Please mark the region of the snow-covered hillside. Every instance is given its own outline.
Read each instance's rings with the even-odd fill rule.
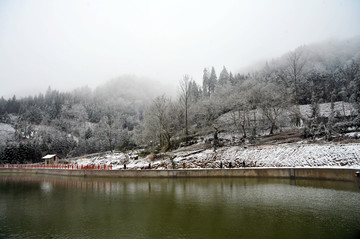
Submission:
[[[151,169],[171,169],[175,166],[177,168],[193,168],[197,169],[206,168],[219,168],[221,163],[226,169],[231,161],[233,168],[241,167],[244,161],[247,167],[343,167],[360,168],[360,144],[356,143],[350,144],[336,144],[332,143],[322,144],[313,144],[295,143],[295,144],[255,146],[246,148],[237,146],[219,148],[215,153],[212,149],[193,151],[183,151],[159,157],[153,161],[148,158],[131,159],[128,155],[121,153],[105,154],[107,155],[74,160],[73,164],[83,165],[102,164],[113,165],[113,169],[123,169],[125,163],[128,169],[147,169],[150,163]]]
[[[356,109],[353,104],[346,102],[341,101],[337,102],[334,102],[334,110],[335,116],[356,116]],[[277,121],[277,126],[280,128],[287,128],[291,127],[291,116],[295,111],[295,107],[290,107],[282,110]],[[233,110],[220,116],[217,120],[217,124],[223,127],[227,127],[232,128],[234,127],[234,117],[240,117],[235,115]],[[331,113],[331,103],[323,103],[318,105],[319,109],[319,117],[329,117]],[[312,109],[310,104],[305,105],[300,105],[299,107],[301,118],[305,119],[309,119],[312,114]],[[267,122],[267,120],[262,113],[260,109],[256,110],[251,110],[248,114],[252,116],[255,114],[257,120]],[[263,131],[267,133],[267,130]]]

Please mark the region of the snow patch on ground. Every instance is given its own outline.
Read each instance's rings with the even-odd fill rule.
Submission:
[[[112,165],[113,169],[123,169],[125,163],[127,169],[147,169],[150,163],[151,169],[162,169],[183,168],[199,169],[206,168],[219,168],[221,163],[225,169],[229,166],[230,161],[233,168],[237,168],[242,167],[242,163],[245,162],[246,167],[335,167],[360,168],[360,144],[356,143],[352,144],[336,144],[331,143],[327,144],[296,144],[274,145],[266,145],[246,148],[237,146],[219,148],[215,153],[212,149],[200,150],[195,152],[187,151],[178,152],[161,157],[152,161],[148,158],[131,159],[128,154],[120,153],[107,154],[100,156],[78,159],[72,163],[79,165]]]

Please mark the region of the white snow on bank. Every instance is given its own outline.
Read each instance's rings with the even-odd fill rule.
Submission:
[[[124,163],[128,169],[140,169],[148,166],[148,165],[150,161],[145,158],[139,158],[138,160],[132,159],[130,159],[128,155],[123,153],[110,153],[105,155],[87,158],[81,158],[74,161],[74,164],[81,166],[94,165],[112,165],[112,169],[121,169],[124,167]]]
[[[239,150],[234,147],[229,149],[224,152],[221,158],[229,161],[240,162],[245,161],[245,165],[256,167],[320,167],[331,166],[329,167],[337,166],[360,167],[360,144],[353,144],[335,145],[331,144],[321,145],[293,145],[273,146],[267,146]]]
[[[172,169],[174,165],[177,168],[190,168],[194,169],[209,168],[219,168],[221,163],[226,169],[231,161],[233,169],[241,167],[243,162],[245,162],[246,167],[333,167],[360,168],[360,144],[332,144],[297,144],[275,145],[252,147],[246,148],[237,146],[220,148],[215,152],[211,149],[196,153],[190,154],[192,152],[183,152],[170,155],[174,158],[172,163],[169,156],[161,157],[152,161],[148,158],[130,159],[129,156],[123,153],[115,153],[89,158],[79,159],[73,162],[79,165],[112,165],[114,169],[123,169],[125,163],[127,169],[146,169],[150,164],[152,169]]]

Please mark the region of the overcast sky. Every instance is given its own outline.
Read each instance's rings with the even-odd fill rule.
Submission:
[[[19,97],[44,92],[50,84],[53,89],[68,90],[87,85],[94,88],[104,82],[122,75],[134,75],[177,84],[184,74],[189,74],[200,84],[203,68],[214,66],[218,75],[224,65],[230,70],[235,72],[259,60],[277,57],[301,45],[332,39],[344,39],[360,35],[360,0],[320,0],[280,0],[276,1],[264,0],[235,1],[185,0],[174,1],[168,0],[130,0],[126,1],[88,0],[0,0],[0,96],[8,98],[15,94]]]

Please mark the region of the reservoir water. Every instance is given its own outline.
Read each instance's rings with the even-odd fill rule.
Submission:
[[[0,174],[0,238],[360,238],[360,194],[359,185],[354,182],[318,181],[306,180],[237,178],[145,179],[119,179],[81,178],[28,175],[12,175]]]

